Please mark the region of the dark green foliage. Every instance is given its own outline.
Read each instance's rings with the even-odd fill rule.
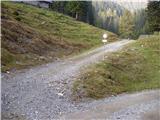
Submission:
[[[92,25],[94,24],[94,10],[92,6],[92,2],[90,1],[88,1],[87,4],[88,8],[87,6],[87,22]]]
[[[78,20],[90,23],[90,24],[94,23],[91,21],[93,21],[92,19],[93,17],[92,10],[92,6],[90,1],[55,1],[50,7],[52,10],[68,15],[77,19]]]
[[[80,17],[85,16],[86,16],[87,8],[87,2],[85,1],[68,1],[66,7],[67,10],[69,10],[67,11],[71,13],[73,17],[74,17],[78,20],[79,19],[83,19]]]
[[[159,31],[160,31],[160,1],[151,1],[148,3],[147,10],[147,18],[150,30],[150,32]]]
[[[56,1],[54,2],[52,3],[54,4],[51,4],[50,8],[58,12],[66,14],[67,13],[65,7],[67,3],[67,1]]]

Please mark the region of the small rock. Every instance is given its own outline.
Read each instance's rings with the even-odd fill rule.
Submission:
[[[41,56],[38,58],[41,60],[45,60],[45,57]]]
[[[62,83],[64,84],[68,84],[68,82],[66,81],[64,82]]]
[[[55,57],[55,60],[59,61],[61,60],[57,57]]]
[[[54,85],[49,83],[48,85],[49,85],[50,87]]]
[[[58,88],[60,87],[56,88],[58,90],[61,88]]]
[[[57,93],[58,96],[63,96],[63,93]]]
[[[128,111],[126,114],[127,115],[129,115]]]
[[[36,114],[38,114],[38,111],[35,111]]]
[[[120,117],[117,117],[117,119],[120,119]]]
[[[11,72],[7,71],[5,72],[9,74]]]

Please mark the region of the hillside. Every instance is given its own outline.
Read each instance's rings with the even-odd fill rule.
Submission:
[[[96,99],[103,98],[108,96],[115,95],[125,92],[129,92],[138,91],[146,89],[153,89],[160,88],[159,80],[160,76],[159,71],[160,73],[160,64],[159,60],[160,56],[160,36],[156,35],[147,38],[143,38],[136,42],[130,45],[121,51],[112,54],[107,57],[107,59],[102,62],[92,66],[86,71],[81,76],[78,80],[74,82],[73,87],[73,95],[77,101],[78,98],[88,97]]]
[[[117,40],[117,36],[116,35],[106,31],[81,22],[79,22],[72,18],[55,12],[40,8],[37,8],[32,6],[14,2],[2,2],[2,12],[1,16],[2,20],[2,50],[2,72],[7,70],[25,68],[29,66],[45,63],[51,61],[70,55],[76,54],[100,45],[101,43],[101,37],[104,32],[107,32],[109,35],[109,42]]]

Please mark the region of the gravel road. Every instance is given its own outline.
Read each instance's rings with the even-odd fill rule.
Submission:
[[[80,111],[82,110],[72,113],[65,114],[60,117],[60,119],[66,119],[73,120],[77,119],[82,120],[94,120],[92,119],[99,120],[160,120],[160,90],[152,90],[150,91],[143,91],[138,93],[130,94],[123,94],[113,97],[108,98],[101,100],[96,101],[88,104],[88,107],[85,109],[87,110]]]
[[[88,107],[90,103],[86,103],[88,102],[78,104],[70,100],[70,96],[71,94],[70,89],[72,81],[80,74],[80,71],[85,69],[88,65],[93,64],[102,60],[105,50],[105,54],[116,51],[122,48],[126,44],[134,42],[130,40],[123,40],[117,42],[111,43],[80,55],[64,60],[60,60],[56,62],[43,65],[20,71],[16,71],[8,74],[4,72],[1,76],[2,80],[1,84],[2,86],[2,111],[3,119],[17,119],[22,117],[27,120],[49,120],[58,118],[62,114],[73,112],[84,109]]]

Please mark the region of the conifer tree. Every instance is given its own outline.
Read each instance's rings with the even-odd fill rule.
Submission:
[[[125,10],[124,14],[120,17],[119,26],[119,33],[122,38],[132,38],[134,29],[134,22],[133,15],[127,10]]]

